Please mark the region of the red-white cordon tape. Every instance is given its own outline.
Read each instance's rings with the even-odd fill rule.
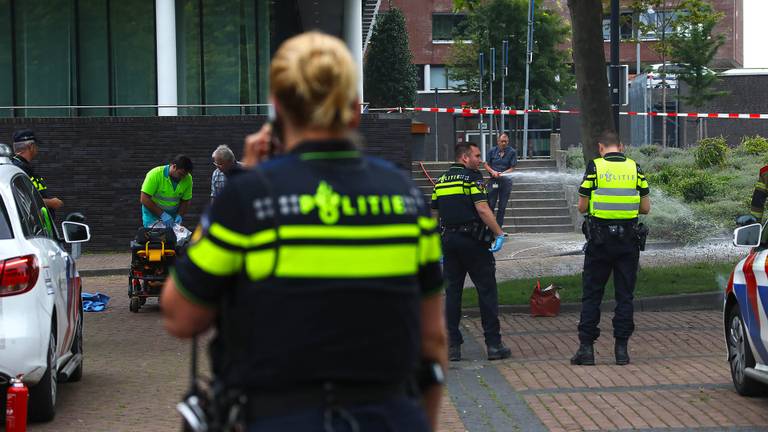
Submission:
[[[705,118],[744,119],[768,119],[768,114],[742,113],[718,113],[680,112],[658,112],[654,111],[646,112],[641,112],[628,111],[619,113],[622,115],[635,116],[666,117],[682,117]],[[402,110],[403,111],[408,111],[438,113],[455,113],[469,115],[473,114],[498,115],[521,115],[525,114],[525,110],[511,109],[488,109],[458,108],[416,107],[414,108],[393,108],[392,111]],[[532,109],[527,111],[530,113],[580,114],[578,110],[538,109]]]

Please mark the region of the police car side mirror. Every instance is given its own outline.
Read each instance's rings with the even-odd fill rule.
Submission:
[[[79,243],[86,242],[90,240],[90,231],[88,225],[83,224],[75,222],[66,221],[62,223],[62,230],[64,237],[66,243]]]
[[[761,240],[762,228],[761,224],[757,223],[741,227],[734,230],[733,245],[741,247],[755,247],[759,246]]]

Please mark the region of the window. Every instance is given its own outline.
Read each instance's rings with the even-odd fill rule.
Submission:
[[[433,41],[438,41],[453,40],[455,35],[463,30],[466,24],[466,15],[462,14],[440,13],[433,13],[432,18],[432,37]]]
[[[425,65],[416,65],[417,69],[417,90],[426,90],[425,87]]]
[[[677,26],[676,21],[683,15],[687,14],[687,12],[681,11],[656,11],[652,10],[639,14],[639,18],[641,25],[646,28],[640,34],[640,40],[657,40],[662,37],[662,33],[669,35],[683,30]]]
[[[47,237],[41,209],[41,200],[35,191],[29,179],[23,175],[16,175],[12,181],[12,189],[17,209],[23,232],[26,237],[35,237],[42,236]]]
[[[265,77],[259,75],[261,63],[268,62],[269,51],[260,46],[268,36],[263,28],[266,14],[261,8],[262,1],[218,0],[176,0],[177,62],[179,66],[178,81],[179,104],[255,104],[266,98]],[[240,114],[240,107],[206,108],[205,114],[227,115]],[[182,108],[180,114],[201,114],[200,108]],[[256,113],[256,108],[248,108],[245,113]]]
[[[451,80],[448,76],[447,68],[443,65],[431,65],[430,70],[430,88],[424,90],[432,91],[436,88],[441,89],[455,89],[462,85],[462,81]]]
[[[13,236],[10,220],[6,208],[0,199],[0,240],[10,239],[14,237]]]
[[[621,12],[619,20],[619,26],[620,40],[629,40],[633,38],[634,34],[634,14],[631,12]],[[608,42],[610,41],[611,15],[604,15],[603,22],[603,35],[604,41]]]

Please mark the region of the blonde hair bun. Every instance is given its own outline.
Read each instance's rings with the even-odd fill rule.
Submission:
[[[352,120],[357,106],[357,76],[355,64],[347,47],[340,39],[320,32],[312,31],[290,38],[282,44],[275,54],[270,67],[270,90],[285,113],[297,127],[338,131],[346,128]]]

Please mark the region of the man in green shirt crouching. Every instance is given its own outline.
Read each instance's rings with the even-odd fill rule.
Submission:
[[[182,217],[188,209],[189,203],[192,197],[192,189],[193,185],[191,173],[194,168],[191,159],[184,155],[177,155],[169,164],[156,167],[152,169],[147,173],[141,188],[142,219],[144,227],[150,227],[159,220],[169,227],[182,222]]]

